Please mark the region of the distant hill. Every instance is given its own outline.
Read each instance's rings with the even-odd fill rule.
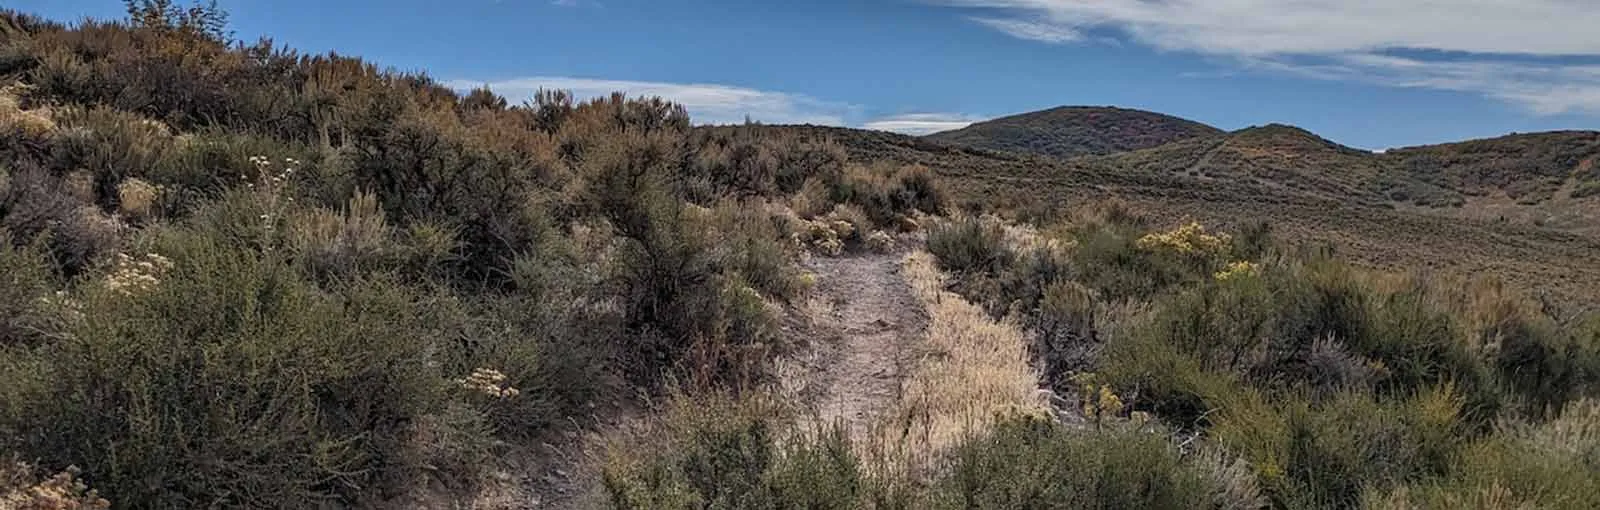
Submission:
[[[1380,154],[1342,146],[1297,127],[1275,124],[1227,132],[1204,124],[1159,113],[1111,107],[1069,106],[1005,117],[923,137],[927,141],[954,147],[1079,160],[1077,166],[1152,176],[1185,176],[1194,179],[1238,183],[1297,191],[1327,198],[1371,204],[1388,203],[1434,208],[1471,206],[1461,213],[1542,221],[1555,218],[1568,227],[1599,230],[1590,220],[1600,215],[1600,131],[1571,131],[1519,134],[1495,138],[1397,149]],[[1572,213],[1575,200],[1582,206],[1582,214]]]
[[[1517,134],[1496,138],[1391,150],[1384,157],[1394,161],[1409,174],[1472,196],[1485,196],[1500,193],[1523,204],[1533,204],[1552,198],[1555,192],[1570,181],[1584,191],[1574,190],[1581,194],[1593,194],[1600,190],[1600,170],[1594,166],[1600,155],[1600,131],[1560,131],[1543,133]]]
[[[1529,176],[1564,169],[1562,155],[1585,155],[1582,133],[1552,133],[1397,150],[1381,154],[1343,146],[1294,126],[1269,125],[1184,139],[1156,147],[1105,155],[1062,158],[1029,153],[956,147],[928,139],[875,131],[813,126],[765,126],[801,138],[833,140],[855,161],[890,161],[928,166],[946,182],[958,204],[1008,209],[1017,214],[1046,218],[1096,200],[1117,199],[1167,224],[1196,219],[1211,224],[1238,226],[1268,219],[1285,239],[1302,242],[1336,242],[1346,255],[1370,265],[1395,269],[1427,267],[1458,275],[1494,273],[1533,289],[1554,289],[1571,296],[1600,296],[1600,195],[1572,198],[1581,187],[1571,182],[1539,205],[1506,203],[1502,191],[1474,197],[1467,176],[1492,175],[1516,154],[1529,161],[1547,161],[1545,165],[1524,165]],[[1594,170],[1588,156],[1567,170]]]
[[[1222,134],[1221,130],[1198,122],[1153,112],[1111,107],[1069,106],[999,118],[974,124],[966,128],[927,135],[925,139],[954,146],[1036,154],[1058,157],[1108,154],[1149,148],[1187,139]]]
[[[1461,199],[1457,191],[1407,173],[1390,158],[1330,141],[1297,127],[1274,124],[1219,135],[1192,139],[1148,149],[1093,158],[1097,164],[1142,173],[1169,174],[1204,180],[1247,183],[1340,201],[1372,205],[1396,202],[1433,206],[1460,205]]]

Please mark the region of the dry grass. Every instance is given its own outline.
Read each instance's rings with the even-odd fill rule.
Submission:
[[[45,480],[37,480],[32,476],[33,467],[17,461],[0,461],[0,509],[11,510],[103,510],[111,507],[110,503],[102,498],[79,479],[77,468],[70,468]]]
[[[0,127],[7,129],[17,129],[27,136],[37,138],[45,136],[56,130],[57,125],[51,118],[48,110],[42,109],[25,110],[20,107],[16,91],[10,87],[0,90]]]
[[[117,190],[119,205],[119,211],[124,217],[135,220],[147,219],[154,213],[156,202],[159,197],[159,188],[143,180],[135,178],[129,178],[118,185]]]
[[[914,295],[928,313],[929,323],[921,347],[925,353],[903,383],[903,396],[872,437],[867,458],[914,472],[924,471],[943,452],[967,439],[987,433],[998,418],[1018,414],[1048,416],[1048,408],[1038,399],[1038,376],[1029,364],[1027,339],[1016,325],[992,320],[981,308],[944,289],[944,276],[936,267],[933,255],[920,251],[906,257],[902,273]]]

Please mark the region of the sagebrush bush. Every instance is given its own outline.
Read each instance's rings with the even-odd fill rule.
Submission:
[[[47,299],[51,299],[53,286],[50,280],[49,262],[44,246],[38,243],[17,246],[4,230],[0,228],[0,346],[5,346],[35,343],[50,335]]]
[[[763,400],[738,400],[723,396],[711,396],[692,401],[675,401],[660,422],[624,443],[614,445],[603,478],[611,505],[624,509],[856,508],[863,503],[868,490],[863,471],[842,430],[832,428],[813,435],[789,435],[779,424],[784,411]]]
[[[160,164],[172,147],[172,136],[164,125],[135,115],[102,107],[90,109],[70,108],[57,112],[61,129],[52,145],[55,167],[87,170],[92,177],[95,203],[107,211],[118,211],[121,198],[117,188],[127,179],[141,177]]]
[[[1350,508],[1363,504],[1397,508],[1473,505],[1564,505],[1584,499],[1544,499],[1543,485],[1497,480],[1469,457],[1505,454],[1494,424],[1497,419],[1533,419],[1555,415],[1593,391],[1594,336],[1586,318],[1554,318],[1547,302],[1542,308],[1493,286],[1452,287],[1423,277],[1378,277],[1331,258],[1329,250],[1286,248],[1275,245],[1265,224],[1249,228],[1237,236],[1209,233],[1194,223],[1171,231],[1146,232],[1135,219],[1106,220],[1116,212],[1091,214],[1042,236],[1070,241],[1054,252],[1023,236],[990,231],[991,250],[956,249],[955,239],[984,239],[976,221],[929,233],[929,248],[948,268],[964,272],[955,289],[988,305],[991,315],[1016,317],[1034,330],[1036,363],[1058,394],[1083,393],[1086,415],[1103,419],[1101,403],[1124,404],[1135,416],[1149,413],[1170,426],[1196,434],[1203,448],[1219,448],[1239,455],[1233,479],[1244,469],[1276,508]],[[1551,476],[1551,483],[1574,489],[1569,477]],[[1001,250],[1010,257],[982,256]]]
[[[1455,459],[1447,476],[1417,481],[1400,487],[1369,490],[1363,496],[1364,507],[1382,509],[1456,508],[1538,508],[1571,509],[1592,508],[1600,504],[1600,479],[1593,474],[1600,461],[1600,406],[1590,399],[1571,404],[1561,416],[1541,424],[1511,422],[1502,425],[1501,433],[1467,445]]]
[[[836,202],[853,204],[861,208],[872,221],[880,226],[892,226],[916,212],[935,214],[943,212],[948,203],[947,194],[936,181],[931,171],[922,166],[910,166],[898,167],[882,165],[848,167],[834,188],[832,196]]]
[[[1015,255],[1006,243],[1002,227],[996,222],[978,217],[962,216],[929,227],[927,237],[927,250],[937,257],[941,269],[958,273],[969,272],[993,272],[1008,265]]]
[[[407,422],[440,409],[449,389],[433,352],[450,337],[436,313],[423,308],[424,298],[400,287],[377,281],[354,283],[334,293],[307,285],[288,266],[200,237],[175,233],[156,241],[156,249],[171,255],[175,268],[136,292],[119,292],[90,281],[73,296],[82,301],[83,317],[58,341],[21,355],[35,360],[25,372],[6,375],[24,388],[15,395],[23,405],[2,420],[14,447],[51,465],[78,463],[87,467],[90,479],[124,506],[208,505],[299,506],[331,498],[352,501],[393,489],[407,467],[395,464]]]
[[[1164,434],[1132,429],[1080,430],[1036,420],[1020,419],[1001,423],[991,436],[976,438],[954,451],[950,475],[935,486],[942,507],[985,509],[1031,508],[1238,508],[1242,502],[1221,501],[1222,488],[1202,470],[1181,460],[1179,450]]]

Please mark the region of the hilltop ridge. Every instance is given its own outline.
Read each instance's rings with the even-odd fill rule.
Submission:
[[[1107,154],[1148,148],[1191,138],[1221,134],[1220,129],[1194,121],[1160,113],[1115,107],[1077,106],[1063,106],[1051,109],[1008,116],[977,123],[965,128],[928,135],[926,139],[946,144],[985,149],[1028,152],[1058,157]]]

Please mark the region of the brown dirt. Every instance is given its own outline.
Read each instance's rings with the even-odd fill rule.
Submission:
[[[916,302],[906,281],[901,274],[904,253],[854,255],[837,258],[816,258],[806,264],[808,269],[817,275],[816,294],[809,311],[810,321],[790,333],[810,344],[810,358],[801,362],[803,373],[785,382],[785,386],[798,387],[800,395],[822,423],[842,423],[853,437],[863,437],[878,414],[891,408],[901,397],[903,381],[915,362],[913,351],[928,323],[925,310]]]

